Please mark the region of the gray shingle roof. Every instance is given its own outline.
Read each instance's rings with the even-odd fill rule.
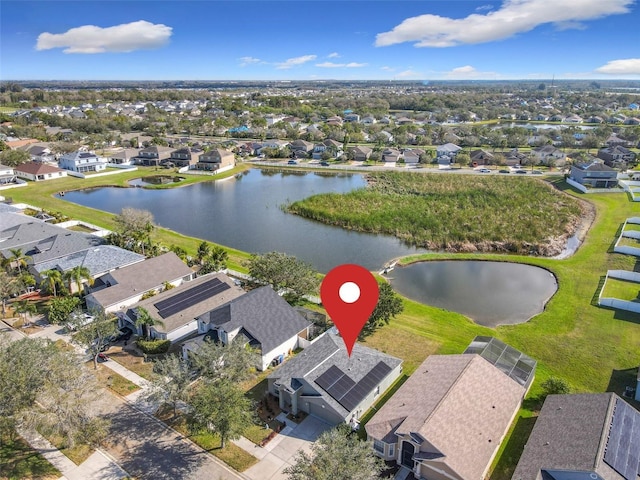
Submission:
[[[161,319],[165,325],[164,327],[158,326],[153,328],[159,332],[168,333],[192,321],[207,312],[245,293],[241,288],[237,287],[231,279],[226,275],[222,273],[214,273],[216,274],[205,275],[194,280],[183,284],[173,289],[162,292],[150,298],[141,301],[134,305],[130,310],[140,307],[145,308],[153,318]],[[221,281],[227,284],[230,288],[216,295],[209,297],[178,312],[166,318],[162,318],[154,304],[179,294],[207,282],[213,278],[217,278]],[[132,313],[129,317],[133,319],[136,315]]]
[[[540,470],[545,469],[594,472],[606,480],[623,480],[622,476],[616,472],[604,462],[605,448],[609,434],[611,419],[615,403],[625,401],[613,393],[596,394],[549,395],[545,402],[513,475],[512,480],[535,480],[540,478]],[[630,446],[637,449],[636,459],[640,453],[640,445]]]
[[[114,271],[109,275],[118,283],[90,294],[94,300],[105,308],[147,291],[161,286],[165,281],[172,282],[193,273],[191,269],[172,251],[156,257],[150,258],[138,263]]]
[[[263,286],[247,293],[214,310],[207,312],[199,317],[203,322],[222,327],[228,334],[242,327],[255,339],[261,344],[263,354],[266,354],[311,325],[307,320],[303,317],[269,286]]]
[[[49,261],[42,262],[35,267],[36,271],[40,272],[51,269],[57,269],[62,272],[69,270],[77,266],[83,266],[89,269],[92,276],[95,277],[120,267],[124,267],[144,260],[144,256],[116,246],[108,245],[102,245],[79,252],[75,252],[69,255]]]
[[[388,365],[392,370],[402,363],[402,360],[362,345],[358,343],[354,345],[351,357],[347,354],[342,338],[330,330],[317,339],[300,353],[285,363],[267,377],[274,379],[281,385],[289,385],[297,378],[303,378],[311,385],[316,387],[317,391],[332,408],[346,418],[349,412],[321,388],[313,382],[334,365],[338,367],[357,383],[381,361]]]

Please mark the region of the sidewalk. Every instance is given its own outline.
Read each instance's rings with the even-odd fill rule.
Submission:
[[[123,366],[118,363],[114,360],[110,359],[109,361],[103,362],[100,364],[110,369],[143,389],[148,387],[149,383],[147,380]]]
[[[33,449],[37,451],[47,460],[59,470],[63,475],[60,480],[119,480],[130,475],[105,453],[98,449],[80,465],[76,465],[57,449],[47,440],[34,430],[19,429],[18,432],[21,437],[25,439]]]

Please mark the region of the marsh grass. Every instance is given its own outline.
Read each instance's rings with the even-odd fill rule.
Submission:
[[[458,251],[493,251],[545,255],[557,253],[557,240],[573,233],[582,213],[582,207],[578,201],[560,192],[541,180],[492,176],[488,177],[466,175],[384,172],[369,174],[369,186],[343,194],[331,193],[315,195],[287,206],[289,211],[311,219],[353,230],[394,235],[410,244],[434,250]]]

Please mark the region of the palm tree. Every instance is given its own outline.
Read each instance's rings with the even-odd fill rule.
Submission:
[[[79,265],[64,273],[63,278],[68,282],[69,288],[69,292],[73,291],[72,287],[74,283],[77,285],[79,294],[82,290],[82,286],[83,280],[86,280],[89,286],[92,286],[94,282],[89,269],[81,265]]]
[[[27,268],[27,262],[32,258],[23,252],[21,248],[14,248],[9,250],[12,255],[12,263],[16,263],[20,274],[22,273],[21,268],[23,267]]]
[[[23,324],[28,325],[27,317],[37,312],[37,308],[35,304],[26,300],[21,300],[14,303],[14,311],[18,313],[23,315]]]
[[[136,309],[136,317],[135,326],[141,326],[143,331],[143,336],[148,339],[149,335],[149,327],[155,326],[159,326],[163,327],[166,325],[160,320],[158,320],[152,317],[148,311],[144,308],[140,307]]]
[[[53,293],[55,298],[57,295],[57,286],[61,284],[63,279],[62,274],[59,270],[54,269],[50,269],[41,272],[41,274],[43,281],[46,285],[48,291]]]
[[[18,277],[14,276],[9,273],[4,271],[0,271],[0,298],[2,302],[2,309],[3,319],[6,312],[6,303],[7,299],[16,294],[20,292],[23,287],[22,283]]]

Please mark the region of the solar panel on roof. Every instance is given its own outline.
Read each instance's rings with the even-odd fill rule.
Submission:
[[[608,438],[605,450],[604,461],[627,480],[635,480],[640,473],[640,413],[623,400],[618,398],[616,400]]]
[[[163,318],[167,318],[183,310],[199,303],[206,299],[214,296],[230,288],[228,284],[223,282],[216,278],[214,278],[202,284],[189,289],[167,299],[158,302],[153,305],[158,309],[158,314]]]
[[[388,365],[381,361],[372,369],[357,383],[336,366],[332,366],[314,381],[347,410],[351,411],[381,382],[392,369]]]

